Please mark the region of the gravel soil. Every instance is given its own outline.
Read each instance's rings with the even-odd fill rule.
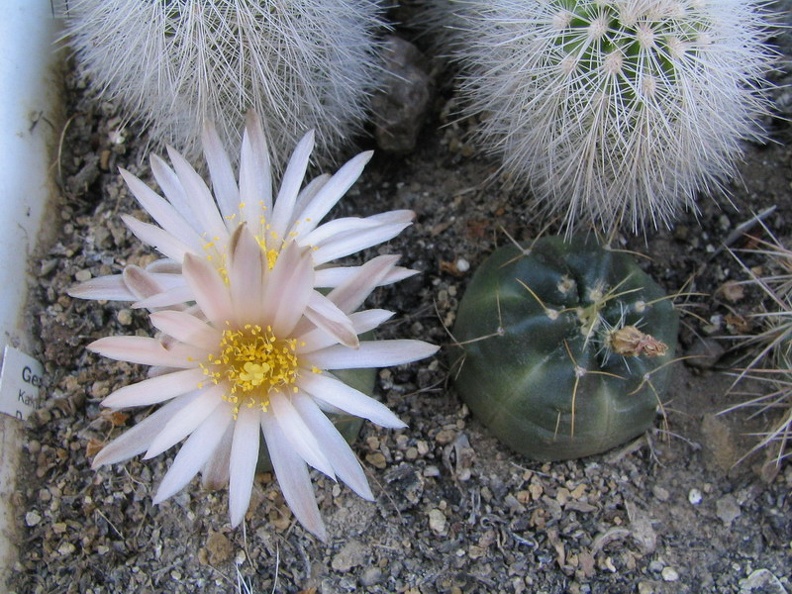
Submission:
[[[764,146],[747,145],[741,180],[731,185],[733,207],[723,196],[701,196],[699,214],[683,216],[674,229],[616,239],[622,247],[642,254],[642,266],[670,293],[677,293],[682,320],[678,349],[681,355],[700,355],[705,348],[718,353],[675,363],[672,385],[655,429],[614,451],[581,460],[543,464],[515,455],[495,440],[458,400],[450,372],[459,352],[450,333],[458,303],[476,266],[499,244],[537,237],[543,230],[530,195],[513,191],[497,174],[497,165],[465,142],[465,133],[475,122],[453,120],[455,95],[440,77],[437,99],[416,151],[401,158],[379,153],[333,215],[411,208],[417,213],[416,224],[379,251],[403,254],[402,264],[422,271],[420,275],[374,294],[371,304],[398,312],[379,336],[424,339],[444,346],[437,358],[379,372],[376,394],[410,426],[394,432],[366,424],[354,446],[378,500],[366,503],[344,487],[315,473],[314,488],[330,537],[322,544],[296,524],[269,473],[258,476],[247,518],[238,529],[229,528],[226,492],[203,492],[196,481],[171,500],[154,507],[151,497],[174,456],[173,450],[155,459],[91,470],[90,461],[100,447],[150,412],[106,413],[98,403],[114,389],[145,377],[143,367],[98,358],[83,347],[105,335],[151,333],[145,313],[121,304],[74,300],[64,291],[76,282],[155,259],[121,223],[120,213],[144,216],[119,178],[119,165],[149,180],[145,131],[122,123],[115,106],[93,100],[84,92],[88,83],[76,72],[68,75],[69,119],[58,168],[61,191],[58,240],[31,264],[37,279],[29,309],[30,323],[40,341],[35,355],[45,363],[48,385],[41,408],[29,421],[17,501],[20,557],[8,590],[17,593],[301,592],[446,593],[792,593],[792,465],[766,464],[776,452],[762,452],[734,465],[757,442],[751,433],[765,429],[774,415],[715,414],[746,397],[728,391],[733,379],[724,372],[738,363],[729,337],[745,330],[738,322],[761,310],[760,295],[750,290],[737,299],[723,287],[747,277],[724,247],[743,248],[747,239],[736,230],[756,213],[776,206],[763,222],[779,236],[792,235],[792,125],[780,119],[768,123],[774,141]],[[777,82],[792,83],[792,49],[785,50]],[[789,88],[774,92],[781,111],[792,106]]]

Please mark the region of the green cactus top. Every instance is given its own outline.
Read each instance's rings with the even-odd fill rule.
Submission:
[[[507,246],[496,251],[476,272],[460,306],[453,334],[465,351],[456,383],[457,389],[474,414],[511,448],[536,459],[547,460],[575,458],[601,452],[640,434],[652,423],[668,378],[668,363],[673,357],[678,321],[674,307],[660,287],[625,253],[604,249],[591,238],[577,237],[567,241],[558,236],[537,240],[529,249]]]

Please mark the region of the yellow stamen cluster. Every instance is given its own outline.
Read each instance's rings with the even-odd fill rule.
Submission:
[[[219,355],[210,354],[206,364],[200,364],[205,374],[216,384],[223,384],[227,386],[223,399],[234,405],[234,416],[238,413],[240,407],[259,407],[264,411],[268,409],[271,391],[297,392],[297,381],[299,377],[298,358],[296,352],[298,344],[296,339],[278,339],[274,334],[271,327],[262,328],[261,326],[248,324],[241,329],[228,329],[223,332],[219,347]]]
[[[267,246],[266,240],[257,236],[256,237],[257,241],[263,252],[267,260],[267,265],[270,271],[274,268],[276,262],[279,255],[279,251],[275,249],[269,248]]]
[[[206,260],[212,264],[217,269],[224,281],[227,286],[229,282],[228,276],[226,257],[224,252],[218,249],[217,244],[219,240],[218,236],[205,242],[203,247],[204,249]]]

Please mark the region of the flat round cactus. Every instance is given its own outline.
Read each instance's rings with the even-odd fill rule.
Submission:
[[[576,458],[603,452],[642,433],[652,424],[660,398],[665,391],[678,328],[678,315],[662,289],[626,254],[603,248],[591,237],[546,237],[522,248],[512,245],[500,248],[478,268],[460,304],[453,335],[465,351],[455,383],[458,391],[473,413],[501,440],[518,452],[539,460],[558,460]]]

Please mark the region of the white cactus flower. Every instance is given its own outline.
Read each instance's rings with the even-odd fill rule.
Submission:
[[[225,146],[238,147],[240,126],[247,111],[254,108],[265,120],[265,134],[279,166],[300,137],[309,129],[317,130],[318,156],[326,161],[364,125],[369,94],[376,88],[380,70],[379,44],[375,35],[383,25],[380,6],[375,0],[306,0],[275,3],[263,0],[228,1],[224,0],[77,0],[69,4],[67,39],[103,99],[119,102],[127,115],[144,121],[156,143],[174,145],[190,159],[198,155],[203,121],[223,122],[219,131]]]
[[[502,156],[504,169],[519,184],[530,186],[551,214],[563,214],[567,229],[588,222],[606,233],[622,225],[638,232],[646,225],[668,225],[682,208],[695,209],[695,197],[698,190],[723,189],[724,182],[734,174],[743,138],[763,139],[756,117],[769,113],[769,102],[763,93],[763,76],[771,64],[772,54],[763,44],[765,24],[760,0],[489,0],[485,2],[454,2],[455,52],[467,69],[461,90],[469,102],[465,114],[484,114],[477,136],[483,147]]]
[[[102,404],[115,409],[161,404],[165,405],[104,448],[94,459],[94,467],[119,462],[144,452],[153,458],[186,438],[155,497],[155,503],[169,498],[201,471],[205,485],[216,487],[229,483],[231,524],[240,524],[248,507],[262,431],[270,458],[286,500],[300,523],[323,540],[326,534],[311,487],[306,464],[343,481],[364,498],[373,499],[364,474],[348,444],[323,412],[345,412],[391,428],[405,426],[386,407],[333,376],[333,370],[399,365],[431,356],[438,347],[418,340],[360,340],[359,336],[378,327],[393,314],[382,309],[357,311],[375,288],[413,275],[414,271],[396,266],[398,255],[381,255],[358,266],[334,266],[334,260],[391,239],[412,222],[413,211],[393,211],[364,218],[350,217],[320,222],[357,179],[372,154],[359,154],[332,176],[322,175],[301,188],[313,144],[312,132],[299,143],[285,171],[277,198],[273,198],[269,157],[258,115],[250,112],[242,144],[238,181],[213,125],[205,129],[204,146],[215,195],[178,151],[170,150],[173,169],[158,157],[152,157],[152,170],[167,199],[127,172],[121,172],[138,200],[157,225],[126,216],[123,221],[143,241],[157,248],[165,257],[145,269],[128,265],[122,274],[95,278],[70,290],[72,296],[94,299],[139,300],[135,305],[152,310],[151,321],[160,334],[157,338],[134,336],[109,337],[96,340],[88,348],[106,357],[153,366],[150,378],[115,391]]]
[[[354,452],[324,413],[343,411],[388,427],[404,427],[403,423],[383,405],[335,378],[331,370],[399,365],[432,355],[438,347],[416,340],[358,341],[357,335],[372,330],[390,317],[392,312],[381,310],[356,311],[374,288],[393,271],[397,256],[381,256],[369,261],[326,296],[327,301],[350,318],[356,348],[348,348],[346,334],[314,324],[306,313],[314,297],[315,271],[309,248],[289,241],[274,260],[244,223],[236,228],[230,242],[224,274],[204,258],[186,252],[182,271],[194,294],[198,311],[161,311],[150,314],[152,323],[163,334],[159,339],[136,336],[106,337],[93,342],[88,348],[107,357],[158,367],[154,377],[120,388],[102,402],[113,410],[167,403],[103,449],[94,459],[93,467],[120,462],[145,452],[146,459],[160,454],[186,438],[154,497],[155,504],[165,500],[186,486],[199,471],[205,485],[215,488],[228,483],[231,525],[238,526],[247,512],[263,434],[277,480],[294,515],[310,531],[324,541],[327,535],[313,494],[307,465],[342,480],[363,498],[374,500]]]

